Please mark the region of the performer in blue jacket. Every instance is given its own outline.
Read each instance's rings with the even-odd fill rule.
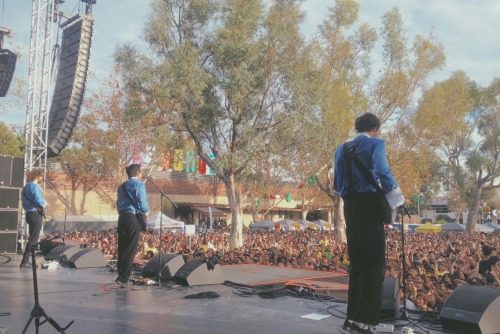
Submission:
[[[43,223],[44,213],[44,209],[47,205],[46,201],[43,197],[42,190],[39,185],[43,182],[43,171],[40,169],[34,169],[27,173],[27,183],[23,189],[21,195],[22,206],[26,214],[26,220],[29,230],[29,239],[28,239],[20,266],[20,268],[31,268],[29,261],[31,247],[37,243]]]
[[[139,211],[145,214],[149,211],[145,184],[139,179],[142,179],[142,172],[139,164],[132,164],[125,168],[129,179],[119,187],[117,193],[117,209],[119,214],[118,223],[118,259],[117,264],[118,278],[114,281],[124,288],[127,286],[133,264],[133,260],[138,250],[138,243],[141,231],[140,224],[136,214]]]
[[[347,318],[341,330],[345,332],[356,333],[375,333],[375,327],[379,322],[382,300],[382,292],[385,268],[385,253],[384,210],[381,205],[380,195],[356,166],[354,162],[348,164],[347,155],[343,153],[347,149],[345,143],[338,146],[335,156],[334,181],[334,190],[344,199],[344,214],[346,225],[348,252],[350,262]],[[354,152],[382,189],[385,194],[397,193],[398,205],[403,204],[404,198],[391,172],[386,156],[384,141],[378,137],[381,124],[380,120],[373,114],[365,113],[357,118],[355,122],[355,129],[358,133],[350,143],[354,148]]]

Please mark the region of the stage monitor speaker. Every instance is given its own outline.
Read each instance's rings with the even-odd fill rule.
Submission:
[[[77,14],[61,25],[63,30],[60,57],[55,87],[49,114],[48,129],[48,157],[54,157],[60,155],[65,147],[70,138],[79,116],[83,100],[86,85],[94,21],[92,16]]]
[[[19,212],[18,210],[4,210],[0,209],[0,232],[18,232]]]
[[[2,253],[15,254],[17,250],[17,231],[12,231],[14,232],[0,232],[0,253]]]
[[[0,210],[5,209],[10,209],[19,210],[20,202],[20,188],[0,187]]]
[[[158,253],[143,267],[143,277],[147,277],[149,278],[153,277],[157,277],[159,272],[161,278],[173,278],[180,268],[185,264],[184,257],[179,254],[161,254],[161,257]],[[159,268],[161,268],[161,272],[160,272]]]
[[[174,277],[177,284],[188,286],[207,285],[221,284],[225,281],[220,265],[216,264],[213,270],[208,270],[207,265],[204,258],[195,258],[181,267],[177,272]]]
[[[85,248],[80,250],[68,259],[67,263],[69,267],[78,269],[83,268],[88,268],[105,267],[107,263],[101,250],[94,248]]]
[[[66,261],[70,258],[75,254],[81,250],[81,248],[76,245],[59,245],[52,249],[45,257],[46,260],[53,260]],[[65,257],[64,259],[61,257]]]
[[[385,278],[383,284],[382,301],[382,305],[380,319],[382,320],[391,319],[395,319],[399,318],[400,314],[401,303],[399,293],[399,280],[396,278]]]
[[[460,330],[461,332],[489,334],[500,333],[500,289],[481,286],[464,285],[455,289],[442,308],[439,316],[443,328],[447,330]]]
[[[17,58],[16,54],[11,51],[7,49],[0,49],[0,97],[5,97],[10,86],[13,76],[16,64]]]
[[[1,155],[0,158],[0,186],[7,187],[22,188],[24,179],[24,159],[20,157],[9,156],[5,156]]]

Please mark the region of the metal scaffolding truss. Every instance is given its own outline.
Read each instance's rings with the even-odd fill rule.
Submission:
[[[27,99],[25,139],[26,143],[25,164],[24,168],[26,173],[34,168],[41,168],[46,172],[47,148],[48,120],[51,98],[51,64],[52,66],[51,55],[55,10],[55,3],[59,0],[32,0],[31,35],[29,58],[29,67]]]

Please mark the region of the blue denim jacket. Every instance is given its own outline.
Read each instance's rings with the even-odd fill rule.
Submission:
[[[371,137],[364,133],[360,133],[352,140],[356,147],[356,153],[361,161],[373,175],[375,180],[381,187],[385,194],[397,188],[398,186],[391,172],[387,159],[385,151],[385,144],[383,140],[375,137]],[[336,192],[343,198],[350,192],[360,193],[375,192],[374,188],[366,179],[352,162],[352,171],[353,184],[349,184],[349,177],[346,162],[343,155],[345,142],[337,148],[335,155],[334,177],[333,186]]]
[[[21,199],[23,208],[27,212],[32,212],[36,211],[40,207],[46,207],[46,202],[42,195],[42,191],[40,187],[37,183],[33,182],[28,182],[22,191]]]
[[[125,182],[126,188],[132,199],[133,199],[140,210],[145,213],[149,212],[149,208],[148,204],[145,184],[136,178],[132,177]],[[129,212],[137,212],[136,208],[125,193],[123,193],[123,189],[120,184],[117,191],[117,208],[118,212],[122,211]]]

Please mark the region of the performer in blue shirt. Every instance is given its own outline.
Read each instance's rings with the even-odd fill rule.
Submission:
[[[125,168],[129,179],[117,189],[117,209],[119,214],[118,223],[118,258],[117,265],[118,277],[116,281],[121,287],[126,288],[130,276],[133,264],[133,260],[138,250],[138,243],[141,231],[140,224],[136,214],[138,210],[145,214],[149,211],[145,184],[140,180],[142,177],[142,172],[139,164],[132,164]]]
[[[21,195],[22,206],[26,214],[26,222],[28,225],[30,235],[27,243],[25,249],[21,263],[19,268],[31,268],[29,261],[31,247],[38,242],[40,232],[42,228],[44,215],[44,209],[47,205],[47,201],[43,198],[42,191],[39,185],[43,182],[43,171],[40,169],[34,169],[27,173],[27,183],[23,189]]]
[[[344,215],[346,223],[347,244],[350,263],[348,297],[347,318],[341,329],[345,332],[356,333],[375,333],[375,327],[379,322],[382,300],[382,292],[385,268],[385,236],[383,219],[384,215],[379,196],[374,188],[358,169],[354,163],[350,163],[351,169],[350,173],[347,166],[344,144],[339,145],[335,154],[334,183],[334,190],[344,199]],[[366,113],[357,118],[355,122],[355,129],[358,133],[351,142],[355,147],[355,153],[380,186],[385,194],[398,190],[400,194],[399,188],[391,173],[389,165],[386,157],[384,140],[378,138],[381,122],[374,114]]]

